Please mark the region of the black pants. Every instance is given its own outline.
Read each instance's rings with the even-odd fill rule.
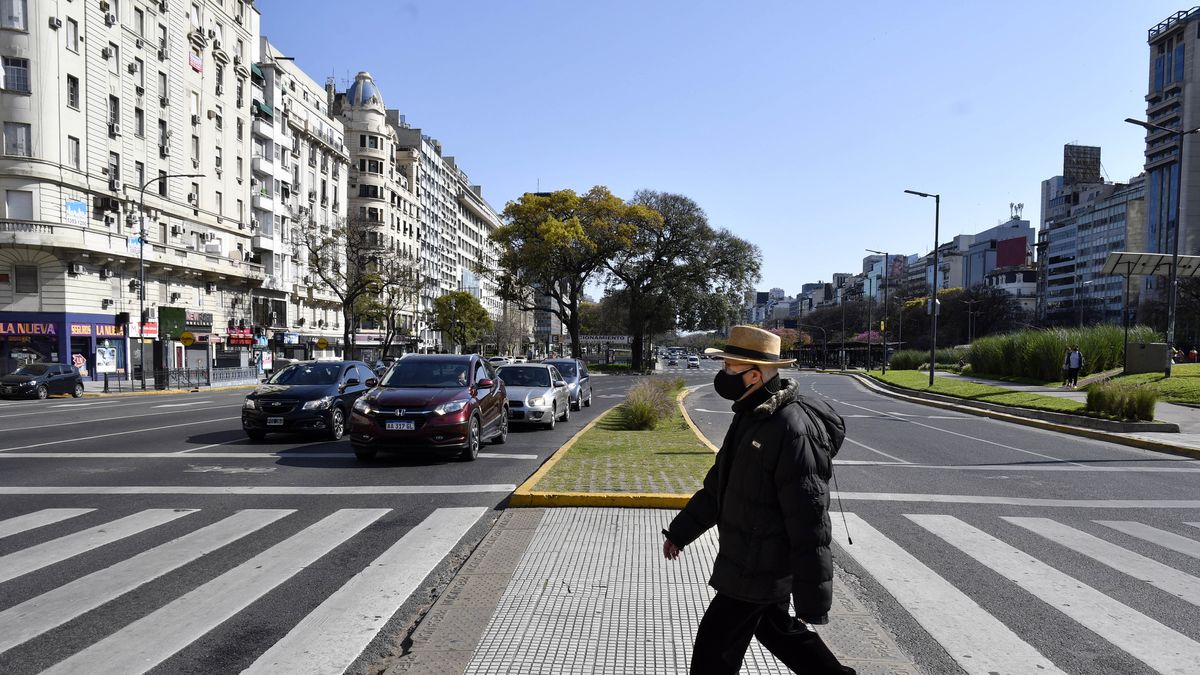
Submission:
[[[1073,386],[1077,385],[1078,381],[1078,374],[1081,368],[1070,368],[1070,366],[1067,370],[1067,384]]]
[[[757,604],[740,601],[718,593],[711,602],[700,623],[694,643],[690,671],[694,675],[737,674],[752,636],[795,673],[819,675],[830,674],[842,675],[855,673],[853,669],[843,667],[818,635],[788,613],[787,603],[775,604]]]

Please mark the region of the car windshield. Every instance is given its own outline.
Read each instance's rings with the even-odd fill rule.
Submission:
[[[48,366],[40,364],[30,364],[19,368],[13,373],[17,375],[39,376],[45,374],[48,370]]]
[[[574,377],[576,374],[576,366],[572,363],[553,362],[553,364],[560,372],[565,377]]]
[[[268,380],[268,384],[291,385],[327,385],[336,383],[343,366],[338,363],[325,363],[323,364],[299,364],[290,366],[280,371]]]
[[[420,388],[463,387],[467,385],[469,363],[462,361],[427,361],[406,359],[395,363],[380,385],[387,387],[408,388]]]
[[[499,369],[499,375],[505,385],[515,387],[550,387],[550,374],[546,368],[536,367],[505,367]]]

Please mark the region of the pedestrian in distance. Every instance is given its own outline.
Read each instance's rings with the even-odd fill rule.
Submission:
[[[717,592],[699,624],[693,647],[690,672],[694,674],[737,674],[752,636],[795,673],[852,674],[856,671],[840,664],[818,634],[805,624],[827,624],[832,601],[831,521],[828,512],[833,459],[845,438],[845,421],[825,402],[801,397],[797,381],[779,378],[778,369],[795,361],[780,358],[780,337],[752,326],[734,326],[726,348],[705,350],[724,359],[724,368],[715,376],[714,387],[719,396],[732,401],[735,415],[716,458],[701,487],[664,531],[663,557],[674,561],[683,549],[714,525],[719,529],[719,548],[709,583]],[[788,612],[789,599],[794,602],[796,617]]]
[[[1071,388],[1077,387],[1078,383],[1078,375],[1084,364],[1084,358],[1077,345],[1074,345],[1068,352],[1064,360],[1064,366],[1067,372],[1065,385]]]

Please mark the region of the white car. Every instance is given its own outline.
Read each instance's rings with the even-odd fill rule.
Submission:
[[[495,367],[506,365],[512,362],[509,357],[499,356],[488,358],[488,362]]]
[[[699,357],[695,356],[689,356],[687,359],[687,368],[700,368]]]
[[[546,364],[532,364],[518,365],[514,364],[497,369],[498,376],[504,383],[509,401],[508,416],[510,423],[531,423],[538,424],[547,429],[554,429],[558,421],[567,422],[571,416],[570,388],[556,367]]]

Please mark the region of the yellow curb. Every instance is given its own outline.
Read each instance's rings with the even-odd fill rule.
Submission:
[[[536,471],[520,486],[514,492],[510,497],[509,506],[516,506],[526,505],[518,503],[526,495],[530,494],[534,485],[540,481],[565,455],[583,434],[595,427],[598,423],[616,409],[616,405],[597,417],[575,434],[564,444]]]
[[[227,391],[243,389],[250,389],[259,385],[236,385],[221,387],[209,387],[193,389],[173,389],[137,391],[126,391],[120,392],[114,391],[107,394],[100,392],[85,392],[84,397],[115,397],[132,396],[155,395],[174,395],[190,393],[201,393]]]
[[[693,495],[655,493],[572,493],[549,492],[527,492],[520,495],[514,493],[509,502],[509,507],[602,507],[682,509]]]
[[[955,411],[1041,429],[1148,450],[1196,458],[1200,458],[1200,449],[1145,439],[1128,437],[1113,433],[1087,429],[1022,417],[1016,415],[967,406],[923,399],[894,392],[874,385],[874,378],[855,373],[845,373],[845,375],[885,395],[932,407]]]
[[[683,404],[683,400],[687,395],[691,393],[691,390],[685,388],[677,398],[677,403],[688,425],[701,442],[707,446],[713,453],[719,452],[719,448],[712,443],[698,428],[691,418]]]

